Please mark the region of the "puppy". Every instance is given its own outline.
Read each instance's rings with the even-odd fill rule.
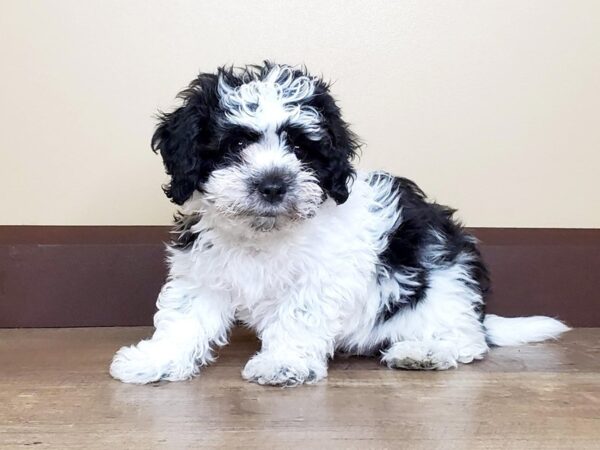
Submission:
[[[491,345],[512,345],[554,338],[569,328],[549,317],[503,318],[483,313],[489,284],[488,274],[475,241],[453,217],[453,209],[431,202],[414,182],[382,172],[356,173],[351,161],[359,149],[359,142],[344,120],[323,79],[309,75],[305,69],[266,62],[258,66],[219,69],[215,74],[201,74],[179,95],[183,104],[172,113],[162,114],[151,145],[161,155],[170,181],[164,188],[166,195],[183,209],[176,219],[175,236],[168,248],[169,277],[158,298],[152,338],[118,350],[109,371],[114,378],[131,383],[184,380],[198,374],[200,367],[214,361],[213,349],[226,344],[230,327],[238,321],[255,330],[262,342],[262,349],[248,361],[241,374],[246,380],[267,385],[293,385],[316,382],[326,377],[328,360],[336,351],[361,355],[378,355],[390,368],[442,370],[483,358]]]

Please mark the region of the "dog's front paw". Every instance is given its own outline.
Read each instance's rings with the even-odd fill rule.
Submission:
[[[157,366],[153,364],[152,360],[148,355],[141,351],[135,346],[125,346],[118,350],[113,359],[110,368],[110,375],[114,378],[127,383],[143,384],[157,381],[162,378],[162,374]]]
[[[177,364],[164,349],[160,349],[159,346],[152,345],[152,341],[143,341],[136,346],[126,346],[117,351],[112,361],[110,368],[110,375],[115,378],[126,383],[144,384],[162,380],[176,381],[188,379],[197,374],[197,367],[194,361],[185,361],[185,363]]]
[[[257,383],[261,385],[276,385],[289,387],[299,385],[305,383],[314,383],[322,379],[327,376],[327,371],[326,364],[316,359],[294,358],[296,359],[283,359],[267,353],[259,353],[249,360],[242,372],[243,378],[249,381]]]

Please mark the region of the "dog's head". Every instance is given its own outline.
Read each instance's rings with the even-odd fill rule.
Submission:
[[[338,204],[346,201],[354,171],[351,163],[359,143],[344,121],[327,85],[322,79],[310,75],[303,69],[266,62],[261,66],[250,66],[243,68],[220,68],[216,74],[200,74],[179,96],[183,101],[183,105],[171,113],[163,114],[152,140],[152,148],[161,154],[171,180],[164,188],[166,195],[181,206],[196,192],[215,212],[246,223],[254,228],[266,231],[286,223],[311,217],[325,199],[330,198]]]

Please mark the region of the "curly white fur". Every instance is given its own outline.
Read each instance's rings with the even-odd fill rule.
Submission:
[[[199,235],[192,248],[187,250],[170,249],[170,278],[159,296],[154,337],[135,346],[124,347],[116,354],[110,371],[114,377],[126,382],[145,383],[161,379],[180,380],[196,375],[200,366],[212,361],[212,348],[226,344],[228,331],[236,319],[255,329],[263,343],[262,350],[249,361],[242,373],[244,378],[263,384],[279,384],[290,385],[321,380],[327,373],[327,361],[337,349],[356,353],[367,354],[380,347],[383,342],[395,343],[383,354],[383,361],[392,367],[445,369],[483,357],[488,349],[485,332],[471,306],[482,299],[463,282],[467,276],[460,261],[451,267],[435,272],[426,298],[414,308],[407,308],[395,318],[379,325],[377,319],[382,292],[375,280],[375,263],[382,246],[381,237],[397,218],[392,212],[372,207],[389,194],[389,186],[382,183],[372,186],[364,175],[356,180],[350,199],[341,206],[327,200],[312,218],[272,232],[251,231],[248,227],[219,227],[222,219],[203,198],[196,198],[186,205],[189,210],[203,211],[202,219],[192,228]],[[555,336],[567,328],[550,319],[553,328],[544,337]],[[410,280],[399,280],[396,290],[410,285]],[[492,319],[485,326],[493,327]]]

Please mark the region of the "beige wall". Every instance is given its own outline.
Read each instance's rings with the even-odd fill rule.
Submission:
[[[220,64],[255,62],[265,58],[291,63],[305,62],[313,70],[335,80],[334,90],[349,120],[367,144],[360,165],[365,168],[383,168],[415,179],[434,199],[456,206],[469,226],[600,227],[600,0],[399,1],[333,0],[276,1],[220,0],[210,1],[0,0],[0,166],[1,192],[0,224],[168,224],[173,209],[159,188],[165,179],[160,160],[148,148],[157,108],[170,109],[175,94],[200,70],[211,71]]]

